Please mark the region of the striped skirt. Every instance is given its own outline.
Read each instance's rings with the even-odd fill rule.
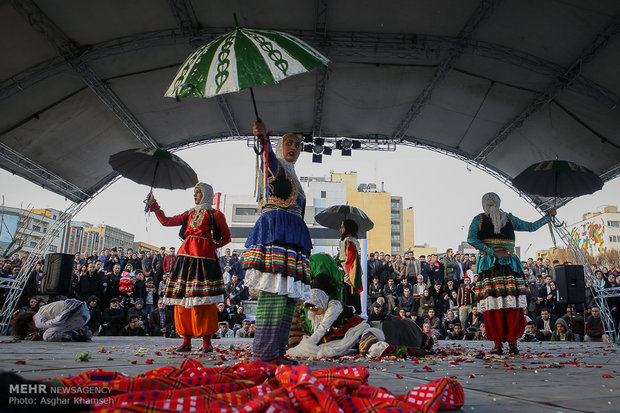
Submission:
[[[276,359],[285,355],[293,318],[297,303],[295,300],[285,296],[267,292],[259,291],[256,319],[256,325],[255,336],[253,344],[253,350],[254,358],[263,361],[271,361]]]
[[[216,304],[224,301],[225,286],[223,281],[222,274],[218,261],[213,259],[201,258],[182,255],[178,255],[175,259],[170,274],[170,278],[166,286],[163,301],[165,305],[179,305],[186,308],[191,308],[197,306],[212,304]]]
[[[527,296],[530,291],[523,274],[515,273],[511,267],[502,265],[496,262],[495,266],[483,271],[479,275],[479,279],[474,288],[475,296],[475,300],[478,301],[478,307],[480,311],[495,310],[511,308],[527,308]]]

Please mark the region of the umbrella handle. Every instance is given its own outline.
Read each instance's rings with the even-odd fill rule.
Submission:
[[[263,153],[265,145],[264,139],[265,139],[263,135],[258,135],[253,148],[256,155],[259,155]]]
[[[148,213],[152,204],[151,200],[153,192],[152,193],[152,189],[147,195],[147,197],[144,201],[145,205],[144,210],[145,213]]]

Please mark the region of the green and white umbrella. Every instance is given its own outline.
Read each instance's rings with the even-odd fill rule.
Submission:
[[[195,97],[209,98],[214,96],[243,90],[259,85],[272,84],[291,76],[307,72],[317,67],[327,65],[329,60],[306,43],[295,37],[286,33],[270,30],[262,30],[237,28],[230,33],[220,36],[192,53],[182,65],[164,96],[176,98]]]

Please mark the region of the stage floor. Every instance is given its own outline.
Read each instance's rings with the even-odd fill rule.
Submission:
[[[412,388],[437,378],[452,377],[460,382],[465,392],[465,404],[463,411],[480,413],[485,412],[620,412],[620,346],[614,344],[594,343],[520,343],[521,354],[517,356],[481,356],[481,350],[490,348],[491,344],[471,341],[441,341],[436,348],[438,354],[417,359],[370,361],[353,357],[342,358],[337,361],[304,360],[312,369],[327,367],[337,363],[362,365],[369,368],[371,385],[384,387],[396,394],[406,393]],[[166,365],[178,366],[184,357],[196,357],[207,366],[227,365],[243,360],[252,344],[252,339],[223,339],[214,341],[217,352],[212,355],[191,354],[187,356],[172,354],[171,350],[180,344],[181,340],[155,337],[94,337],[91,343],[12,342],[11,337],[0,337],[0,369],[15,372],[28,379],[66,377],[97,368],[119,371],[132,375]],[[75,362],[76,353],[87,351],[91,353],[89,362]],[[200,343],[194,339],[195,351]]]

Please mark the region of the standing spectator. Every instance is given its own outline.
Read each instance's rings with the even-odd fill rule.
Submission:
[[[426,256],[424,255],[420,255],[419,259],[420,267],[420,273],[423,277],[425,283],[430,284],[435,284],[431,277],[432,273],[432,270],[430,265],[426,260]]]
[[[393,278],[399,279],[404,277],[405,271],[406,270],[405,265],[400,255],[397,255],[395,260],[393,264]]]
[[[458,282],[458,272],[459,270],[457,261],[452,248],[448,248],[446,254],[442,261],[444,269],[444,273],[445,279],[455,281],[453,282]]]
[[[164,258],[163,263],[163,273],[169,273],[171,270],[172,266],[175,256],[175,249],[174,247],[170,247],[168,252]],[[159,288],[159,285],[155,287]]]
[[[152,254],[150,250],[147,250],[145,256],[146,257],[142,259],[141,266],[141,270],[145,277],[152,277],[153,275],[153,259]]]
[[[105,304],[109,303],[110,299],[115,298],[119,298],[120,295],[119,290],[120,285],[120,281],[122,277],[120,263],[115,263],[112,268],[112,271],[106,274]]]
[[[416,280],[418,275],[421,275],[421,261],[415,258],[412,251],[406,252],[405,261],[405,266],[404,277],[407,278],[408,282],[412,283]],[[427,281],[427,278],[424,278],[425,282]]]
[[[75,291],[76,297],[83,301],[94,295],[101,301],[104,295],[104,282],[101,275],[95,270],[95,266],[93,263],[89,263],[87,267],[87,272],[79,278]]]
[[[553,315],[557,318],[563,316],[566,312],[566,304],[559,303],[559,292],[556,285],[555,281],[550,281],[549,285],[550,289],[548,294],[545,299],[545,306],[549,311]]]
[[[110,255],[106,258],[105,264],[103,268],[104,272],[111,272],[113,267],[116,263],[120,265],[120,260],[117,254],[117,249],[113,247],[110,251]]]
[[[165,247],[162,246],[159,251],[159,252],[154,255],[152,262],[152,269],[154,285],[158,286],[161,281],[163,274],[163,263],[165,255]]]
[[[227,267],[232,268],[236,260],[234,258],[231,253],[230,247],[225,249],[225,254],[219,258],[220,265],[221,269]]]
[[[459,318],[463,323],[467,319],[472,310],[472,306],[474,301],[474,293],[471,287],[471,283],[470,279],[466,277],[463,283],[459,289],[457,297],[458,301],[459,309]]]
[[[155,305],[158,301],[159,297],[156,288],[155,288],[153,280],[149,278],[145,282],[145,290],[146,292],[144,300],[145,304],[144,308],[148,315],[154,310]],[[147,330],[148,332],[148,327]]]
[[[444,278],[445,273],[443,264],[439,261],[436,254],[433,254],[431,259],[429,263],[431,269],[431,273],[429,277],[432,283],[444,283]]]
[[[135,277],[135,280],[132,291],[132,297],[135,299],[140,299],[144,301],[146,294],[146,286],[145,277],[143,273],[138,272]],[[150,276],[149,279],[153,279]]]
[[[535,282],[529,284],[530,294],[528,297],[528,314],[532,320],[540,315],[540,311],[543,306],[544,302],[544,297],[541,292],[544,287],[546,291],[545,285],[543,284],[542,277],[536,275]]]
[[[371,282],[372,278],[376,276],[377,277],[379,276],[378,271],[380,265],[378,261],[376,260],[375,255],[374,253],[370,253],[367,262],[367,275],[369,283]]]
[[[149,314],[149,320],[151,335],[156,336],[169,336],[172,331],[174,327],[174,320],[173,316],[172,311],[165,306],[162,299],[157,300],[157,308]]]
[[[120,266],[121,269],[126,267],[127,264],[129,260],[129,257],[126,256],[124,251],[123,247],[118,247],[118,258]],[[128,251],[130,250],[129,248]]]
[[[131,272],[139,270],[143,269],[142,268],[142,259],[139,257],[137,252],[133,252],[129,261],[131,265]]]

